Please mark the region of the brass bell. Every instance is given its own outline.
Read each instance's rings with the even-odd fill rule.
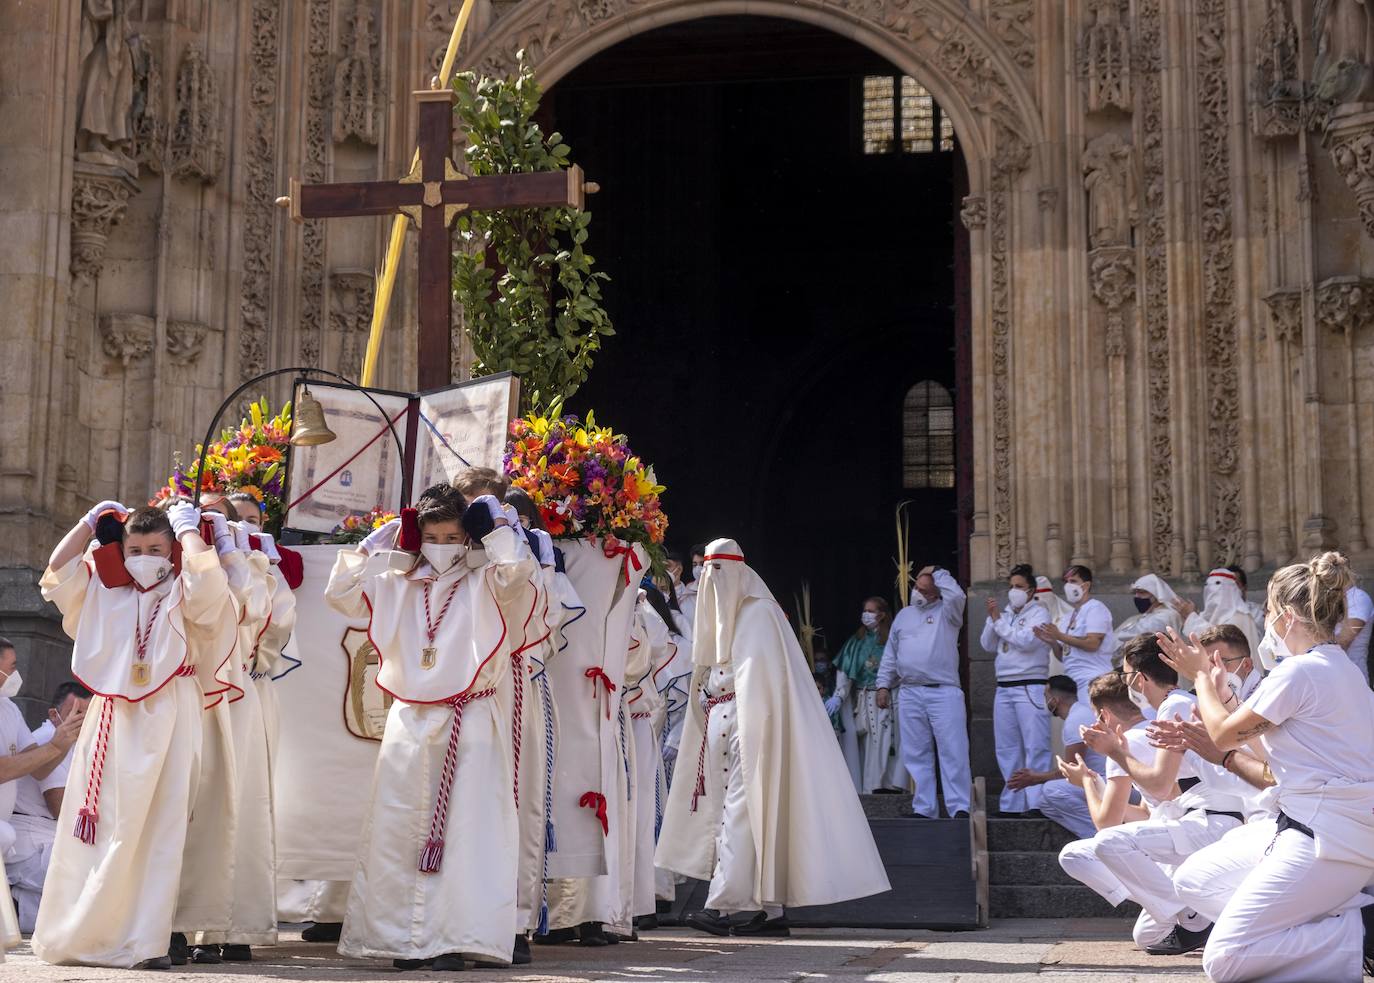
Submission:
[[[322,405],[306,388],[299,400],[294,417],[292,435],[289,442],[294,446],[314,446],[329,443],[336,439],[336,435],[327,425]]]

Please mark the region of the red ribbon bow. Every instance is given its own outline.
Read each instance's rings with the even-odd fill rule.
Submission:
[[[584,675],[593,682],[593,697],[596,697],[596,685],[598,681],[604,686],[607,696],[605,703],[606,718],[610,720],[610,705],[609,694],[616,692],[617,686],[601,667],[592,667],[585,670]]]
[[[608,835],[609,829],[606,797],[598,792],[588,791],[582,795],[579,801],[579,806],[585,808],[593,808],[602,827],[604,836]]]
[[[624,544],[613,538],[609,538],[603,546],[603,554],[608,558],[623,556],[623,569],[625,580],[627,586],[633,582],[630,570],[631,564],[637,573],[642,570],[642,564],[631,547]]]

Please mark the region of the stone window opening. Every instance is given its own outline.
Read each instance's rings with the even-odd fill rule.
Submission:
[[[937,382],[926,380],[917,383],[908,390],[903,403],[903,486],[907,489],[951,489],[955,487],[955,454],[954,405],[950,391]]]
[[[864,76],[862,87],[862,146],[864,155],[877,155],[898,153],[915,154],[953,151],[955,138],[952,121],[945,115],[928,90],[911,76]]]

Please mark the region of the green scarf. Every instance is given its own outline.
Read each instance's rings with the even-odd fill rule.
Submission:
[[[857,689],[873,689],[876,685],[877,674],[884,647],[879,641],[875,630],[866,631],[863,638],[850,637],[844,644],[835,663],[837,669],[846,675]]]

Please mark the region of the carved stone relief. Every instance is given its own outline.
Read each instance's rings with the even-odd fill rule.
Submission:
[[[961,207],[961,220],[967,229],[971,231],[981,230],[986,226],[987,218],[987,202],[985,197],[980,195],[969,195],[964,198]]]
[[[278,96],[278,53],[280,5],[274,0],[252,0],[248,106],[246,125],[247,202],[244,211],[244,266],[239,345],[239,372],[243,380],[262,372],[266,365],[274,264],[273,231],[278,212],[274,203],[278,194],[276,175],[276,104]]]
[[[78,160],[74,166],[72,208],[71,256],[70,267],[73,278],[90,280],[99,276],[109,232],[121,222],[125,215],[130,195],[138,192],[139,188],[131,173],[121,167]]]
[[[1030,0],[994,0],[988,8],[987,19],[993,34],[1006,45],[1018,66],[1024,69],[1034,68],[1036,51],[1035,30],[1035,4]]]
[[[1078,47],[1078,71],[1085,88],[1086,110],[1091,113],[1115,108],[1129,113],[1132,108],[1132,65],[1131,38],[1123,0],[1088,0],[1089,22],[1081,34]]]
[[[222,165],[221,112],[217,81],[200,42],[191,42],[183,54],[176,78],[174,120],[169,138],[168,157],[173,175],[213,184]]]
[[[368,145],[376,145],[379,137],[379,80],[380,70],[376,50],[379,40],[373,26],[374,17],[369,0],[357,0],[349,17],[346,50],[335,66],[333,97],[333,140],[339,144],[351,136]]]
[[[1300,77],[1298,32],[1291,13],[1290,0],[1268,0],[1266,18],[1257,40],[1255,54],[1253,122],[1256,134],[1270,139],[1298,134],[1302,125],[1304,84]]]
[[[1136,259],[1134,246],[1107,246],[1094,249],[1089,253],[1089,278],[1094,297],[1107,310],[1106,352],[1109,357],[1125,357],[1126,350],[1124,309],[1135,300],[1136,292]]]
[[[1320,327],[1342,334],[1349,334],[1374,321],[1374,279],[1355,276],[1339,276],[1324,280],[1316,287],[1316,321]]]
[[[370,325],[374,296],[374,276],[369,270],[336,270],[329,276],[334,298],[330,315],[331,326],[338,337],[338,358],[337,371],[355,381],[360,378],[364,349]]]
[[[160,58],[153,44],[144,36],[136,35],[131,40],[134,70],[134,83],[131,116],[132,140],[129,155],[139,164],[156,174],[161,173],[166,146],[167,130],[163,108],[164,97]]]
[[[307,8],[307,38],[305,138],[302,159],[302,179],[304,183],[321,183],[327,180],[327,163],[330,146],[328,120],[329,102],[332,91],[330,14],[331,0],[309,0]],[[303,365],[320,365],[321,340],[325,315],[325,256],[326,236],[324,222],[317,220],[309,220],[300,224],[302,243],[301,297],[299,320],[299,350]]]
[[[193,364],[199,360],[203,352],[208,328],[203,323],[184,320],[168,320],[166,327],[166,350],[172,363],[183,366]]]
[[[148,357],[154,349],[155,327],[153,318],[143,315],[127,313],[113,313],[101,316],[98,323],[103,351],[108,357],[119,360],[126,371],[133,362]]]
[[[1282,342],[1286,342],[1296,345],[1301,343],[1302,327],[1301,291],[1295,288],[1280,288],[1267,293],[1264,298],[1269,309],[1275,340]]]
[[[1374,107],[1358,104],[1338,108],[1330,117],[1323,141],[1329,152],[1334,166],[1354,194],[1362,222],[1367,233],[1374,236]]]
[[[1334,105],[1374,101],[1374,17],[1365,0],[1316,0],[1313,9],[1313,38],[1317,47],[1313,65],[1313,83],[1316,98]]]
[[[1138,209],[1133,151],[1131,145],[1115,134],[1106,134],[1092,140],[1086,147],[1083,158],[1084,184],[1087,193],[1088,241],[1094,249],[1132,245]]]
[[[129,8],[132,0],[84,0],[82,7],[79,57],[80,61],[80,86],[77,111],[77,152],[127,154],[132,140],[131,111],[133,107],[134,75],[133,53],[130,46]]]

